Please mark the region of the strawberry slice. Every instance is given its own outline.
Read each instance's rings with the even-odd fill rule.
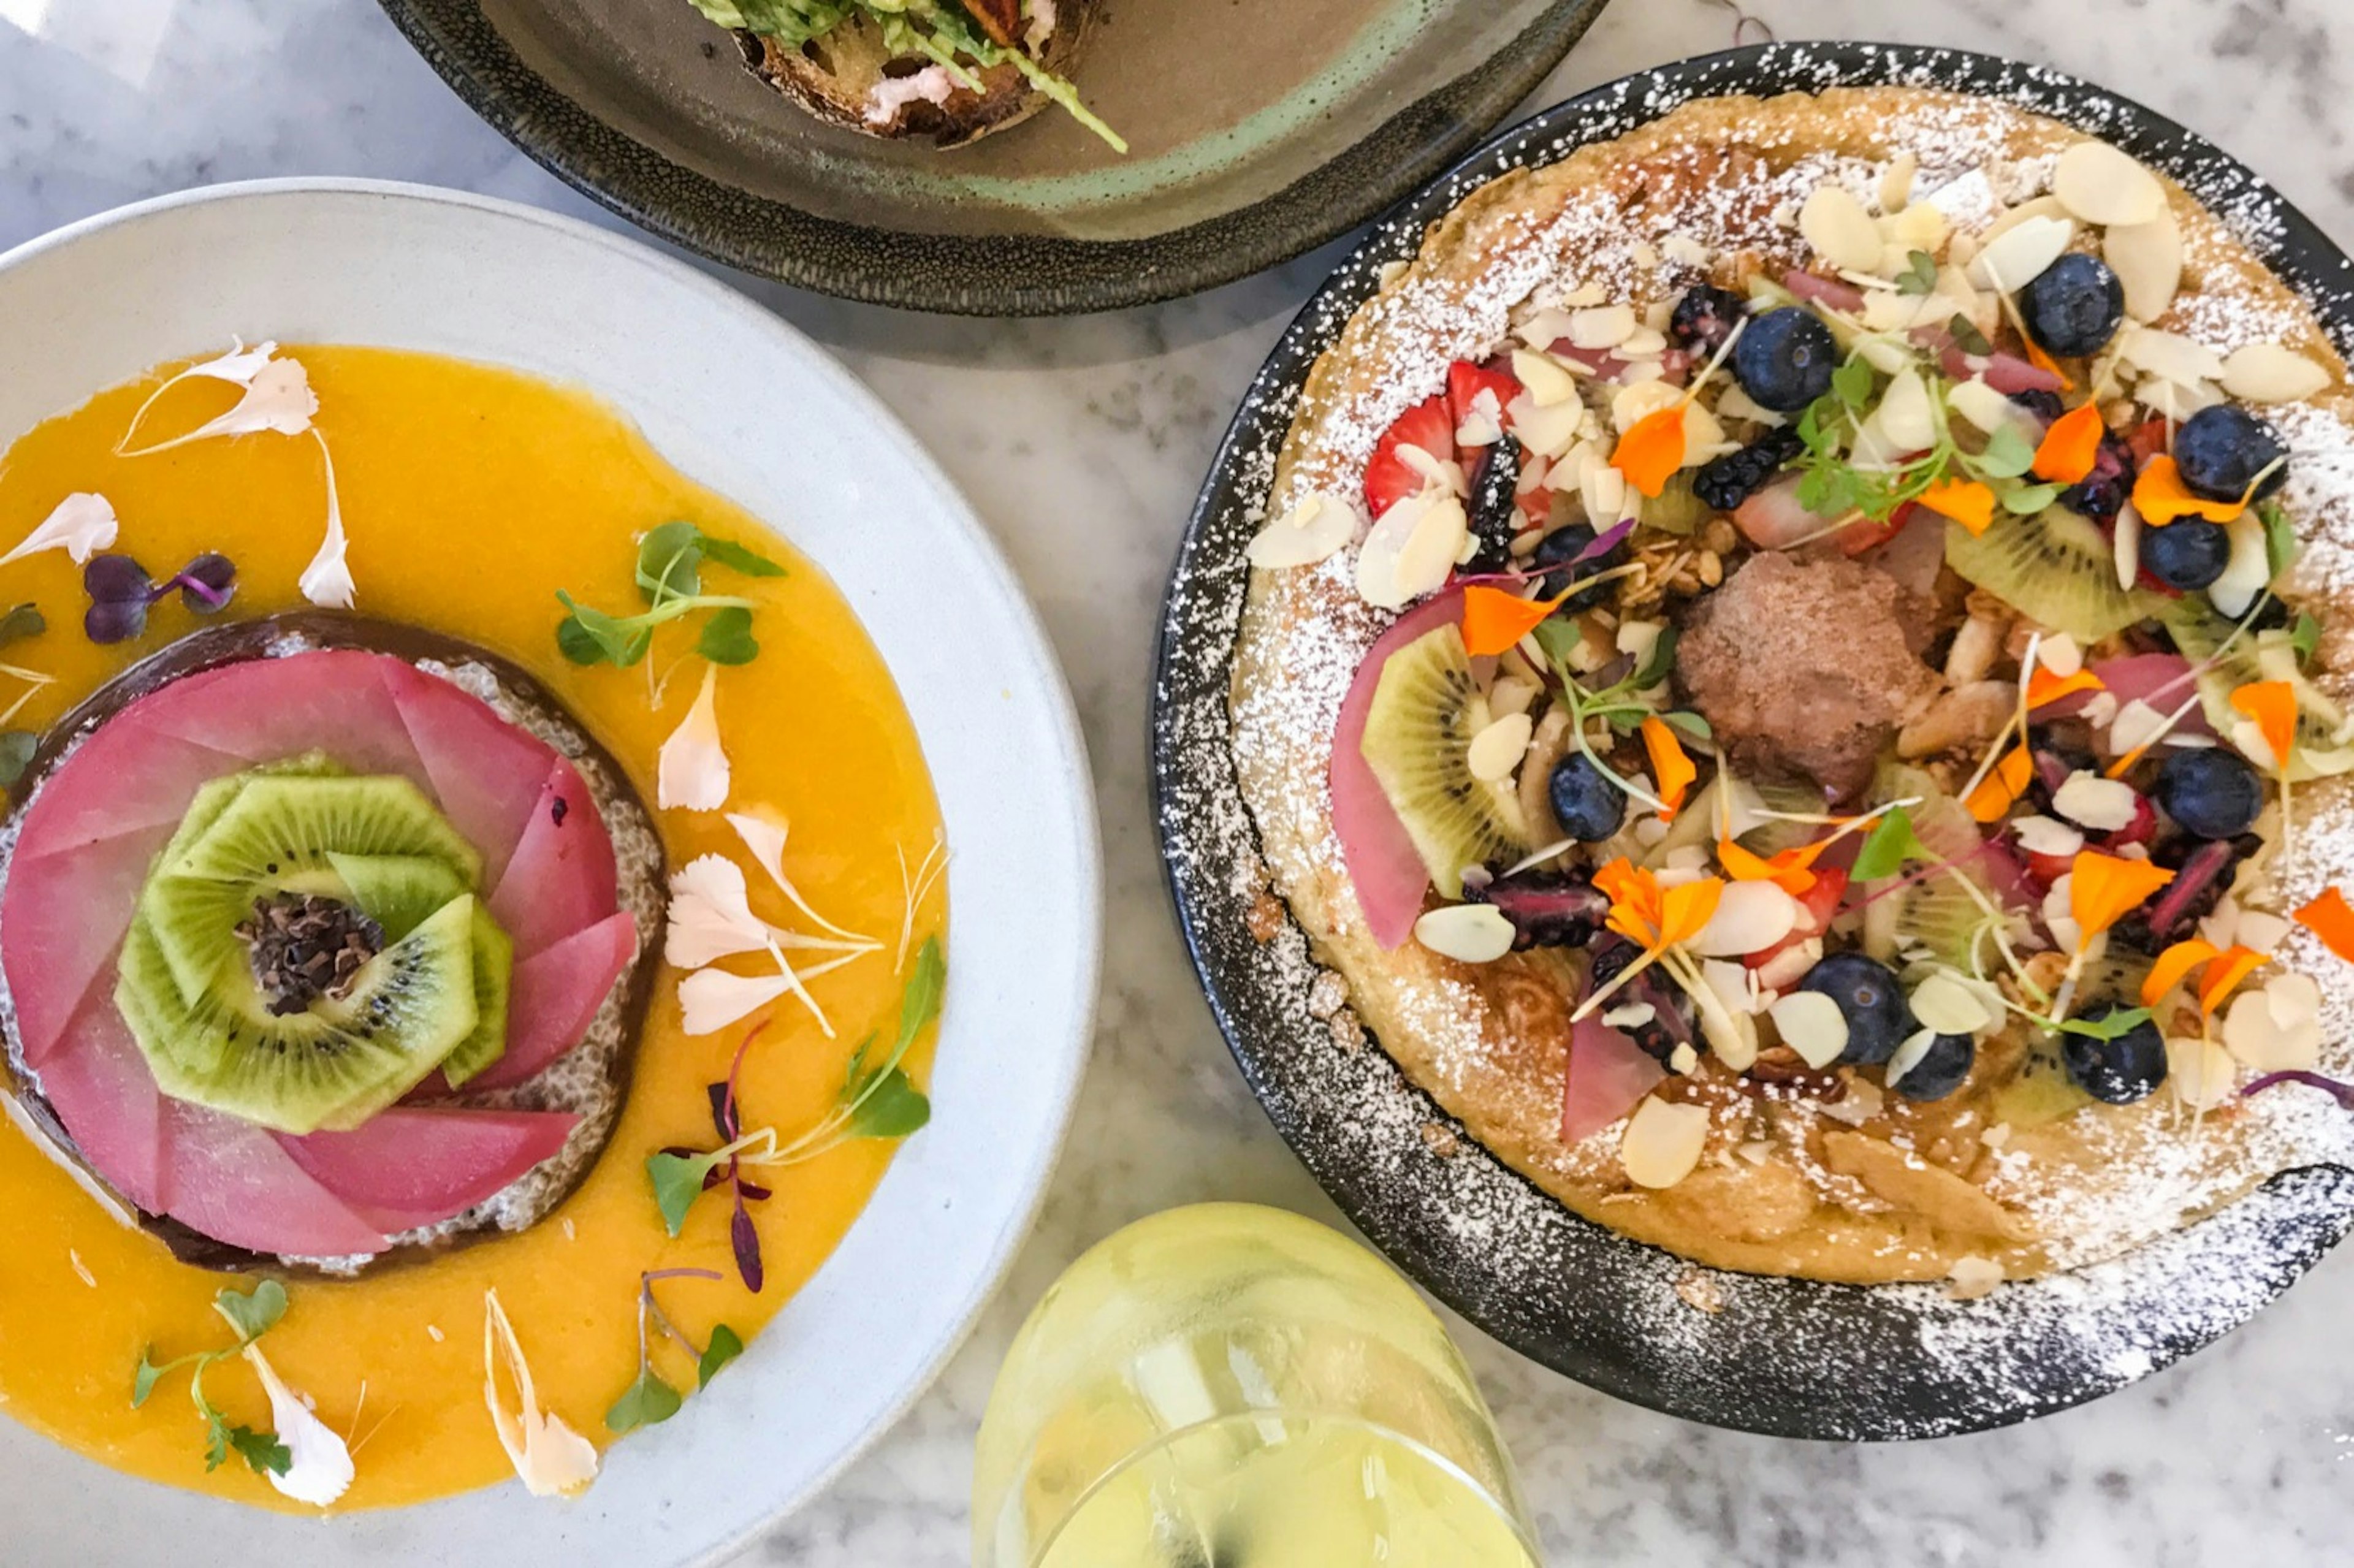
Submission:
[[[1365,491],[1370,514],[1377,519],[1398,501],[1420,493],[1425,483],[1423,475],[1397,456],[1397,448],[1409,444],[1443,461],[1453,461],[1458,455],[1455,440],[1456,423],[1446,395],[1435,395],[1407,410],[1379,440],[1365,474]]]
[[[1843,554],[1850,557],[1859,556],[1893,540],[1906,525],[1919,509],[1917,503],[1908,502],[1902,505],[1886,520],[1876,522],[1867,519],[1852,524],[1835,536],[1835,542]]]
[[[1835,917],[1849,886],[1850,875],[1844,868],[1817,868],[1815,884],[1798,899],[1802,916],[1782,941],[1742,959],[1746,968],[1763,970],[1778,956],[1826,933]]]
[[[1482,391],[1492,393],[1496,403],[1493,418],[1499,425],[1507,425],[1503,413],[1522,391],[1521,384],[1509,369],[1509,361],[1500,356],[1482,365],[1458,359],[1450,366],[1447,379],[1447,397],[1453,420],[1458,430],[1479,412],[1476,406]],[[1468,469],[1470,452],[1463,453]]]
[[[2168,451],[2170,445],[2169,423],[2162,418],[2152,418],[2137,427],[2126,439],[2126,443],[2133,454],[2137,471],[2157,456]]]

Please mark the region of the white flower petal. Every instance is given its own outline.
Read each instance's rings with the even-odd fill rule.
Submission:
[[[720,958],[763,950],[772,936],[771,929],[750,911],[746,878],[735,863],[719,854],[707,854],[695,858],[672,876],[664,946],[665,960],[683,969],[700,969]]]
[[[86,564],[94,552],[111,546],[119,534],[118,520],[112,505],[102,494],[79,493],[68,495],[24,540],[0,558],[1,564],[54,548],[64,548],[76,564]]]
[[[658,805],[663,809],[716,810],[726,803],[731,783],[729,763],[720,739],[715,707],[716,666],[706,665],[701,688],[686,717],[660,748],[658,774]]]
[[[577,1496],[597,1478],[599,1463],[596,1448],[555,1415],[540,1409],[528,1365],[494,1289],[485,1291],[484,1400],[502,1446],[532,1496]],[[517,1409],[510,1411],[499,1395],[497,1365],[503,1356],[515,1388]]]
[[[347,542],[340,505],[339,489],[331,451],[323,434],[313,430],[323,457],[327,497],[326,532],[320,547],[297,581],[301,591],[309,602],[324,608],[349,609],[354,601],[356,588],[346,562]]]
[[[249,377],[239,381],[250,361],[231,355],[204,371],[183,371],[182,376],[202,374],[244,385],[244,395],[231,409],[184,435],[143,448],[132,449],[127,445],[155,400],[182,376],[175,376],[157,390],[133,418],[116,455],[129,457],[154,455],[207,440],[271,431],[292,436],[310,433],[320,405],[300,361],[267,357],[251,366]],[[234,363],[239,374],[218,373]]]
[[[864,944],[873,939],[838,926],[817,914],[784,873],[782,862],[790,824],[766,816],[744,813],[729,813],[726,818],[758,863],[800,913],[836,937]]]
[[[257,1372],[270,1404],[276,1437],[289,1451],[291,1462],[285,1473],[268,1475],[269,1483],[284,1496],[313,1507],[324,1508],[338,1500],[355,1479],[355,1465],[345,1440],[318,1418],[302,1398],[287,1386],[256,1344],[248,1343],[242,1353]]]
[[[685,977],[679,985],[684,1033],[693,1036],[710,1034],[726,1028],[797,988],[790,970],[773,975],[746,977],[708,967]]]

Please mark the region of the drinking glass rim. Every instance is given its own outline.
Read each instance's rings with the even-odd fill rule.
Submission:
[[[1268,1420],[1314,1422],[1350,1427],[1400,1445],[1464,1486],[1501,1520],[1526,1554],[1530,1568],[1542,1568],[1543,1561],[1531,1524],[1460,1465],[1420,1439],[1360,1415],[1310,1407],[1264,1406],[1226,1412],[1162,1432],[1149,1442],[1135,1446],[1094,1478],[1056,1520],[1051,1531],[1023,1564],[989,1563],[976,1568],[1040,1568],[1068,1525],[1105,1487],[1147,1458],[1195,1434],[1239,1423]],[[1000,1501],[998,1524],[1006,1509],[1019,1504],[1022,1489],[1017,1483]],[[1510,1475],[1511,1457],[1499,1438],[1495,1446]],[[1034,1454],[1034,1439],[1015,1476],[1027,1474],[1027,1459]]]

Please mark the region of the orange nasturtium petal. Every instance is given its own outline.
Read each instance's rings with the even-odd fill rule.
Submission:
[[[1725,884],[1719,878],[1708,877],[1666,888],[1659,944],[1662,948],[1690,940],[1700,933],[1716,912]]]
[[[2232,690],[2229,699],[2232,708],[2255,722],[2277,769],[2287,767],[2295,744],[2297,702],[2294,686],[2286,681],[2253,683]]]
[[[2076,484],[2093,472],[2106,427],[2095,404],[2088,402],[2062,415],[2048,429],[2033,459],[2033,472],[2042,480],[2065,484]]]
[[[1473,657],[1499,655],[1512,648],[1553,613],[1567,596],[1566,592],[1550,600],[1531,600],[1492,587],[1475,585],[1465,590],[1461,628],[1467,652]]]
[[[1611,929],[1646,949],[1655,946],[1663,918],[1661,890],[1654,875],[1622,856],[1594,872],[1592,881],[1612,902],[1606,923]]]
[[[2053,357],[2033,340],[2032,335],[2025,337],[2024,346],[2027,357],[2031,365],[2058,377],[2065,390],[2073,390],[2076,384]]]
[[[1642,418],[1623,435],[1609,461],[1617,470],[1647,498],[1657,499],[1687,457],[1687,432],[1683,402]]]
[[[1773,881],[1794,897],[1804,897],[1819,879],[1809,867],[1832,841],[1827,838],[1780,851],[1769,858],[1757,855],[1730,838],[1720,839],[1717,849],[1719,862],[1733,881]]]
[[[1997,498],[1990,487],[1979,482],[1948,478],[1935,482],[1917,497],[1920,504],[1959,524],[1973,535],[1983,535],[1993,522]]]
[[[2296,920],[2312,931],[2337,955],[2354,962],[2354,908],[2338,888],[2333,886],[2294,913]]]
[[[2001,820],[2026,788],[2032,775],[2032,759],[2028,750],[2023,745],[2011,751],[1971,791],[1965,804],[1975,821],[1986,825]]]
[[[2083,669],[2064,677],[2039,664],[2030,678],[2026,701],[2031,709],[2041,708],[2080,692],[2096,692],[2105,689],[2102,679]]]
[[[2133,491],[2133,504],[2145,524],[2162,527],[2186,515],[2196,515],[2215,523],[2227,523],[2245,510],[2245,500],[2216,502],[2191,493],[2182,482],[2175,458],[2163,452],[2153,456],[2141,469]]]
[[[2193,938],[2176,942],[2161,951],[2142,984],[2139,999],[2145,1007],[2153,1008],[2195,969],[2218,956],[2221,950],[2203,939]]]
[[[1672,821],[1681,809],[1691,784],[1697,779],[1697,768],[1684,750],[1671,726],[1655,714],[1643,719],[1640,731],[1651,766],[1662,806],[1659,815],[1662,821]]]
[[[2077,853],[2072,863],[2071,913],[2081,932],[2080,943],[2088,943],[2172,881],[2176,873],[2147,862],[2112,856],[2088,850]]]
[[[2268,956],[2242,946],[2235,945],[2218,955],[2206,968],[2200,990],[2200,1002],[2202,1014],[2211,1014],[2222,1000],[2257,968],[2270,961]]]

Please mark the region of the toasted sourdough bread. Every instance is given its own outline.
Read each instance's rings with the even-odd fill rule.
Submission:
[[[748,31],[736,33],[748,68],[760,79],[822,121],[887,140],[928,137],[940,148],[957,147],[1027,119],[1048,102],[1011,61],[973,73],[984,89],[979,92],[948,80],[938,66],[919,56],[892,56],[875,23],[860,16],[797,48]],[[1044,10],[1052,21],[1046,37],[1029,53],[1046,71],[1066,75],[1095,15],[1096,0],[1059,0]],[[972,13],[993,36],[1002,26],[981,13]],[[895,82],[909,83],[877,101],[877,91]],[[1009,0],[999,0],[999,8],[1011,10]]]

